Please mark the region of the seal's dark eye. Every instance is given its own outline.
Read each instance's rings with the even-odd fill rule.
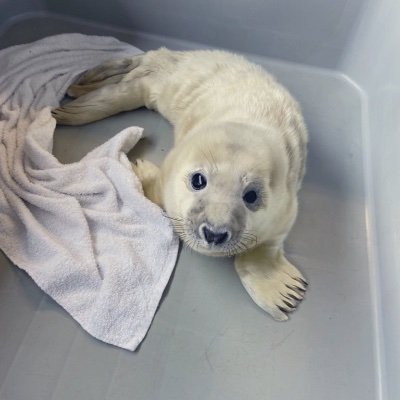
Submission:
[[[251,204],[255,203],[258,197],[256,191],[252,190],[250,190],[244,194],[243,199],[246,203]]]
[[[193,188],[193,189],[198,190],[204,189],[206,187],[207,183],[205,176],[200,173],[195,173],[191,178],[191,184]]]

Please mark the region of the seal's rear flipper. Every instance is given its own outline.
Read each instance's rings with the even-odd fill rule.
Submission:
[[[143,55],[138,55],[133,57],[116,60],[112,60],[101,64],[83,73],[75,83],[68,88],[67,93],[69,96],[75,98],[110,84],[118,83],[125,79],[129,73],[140,65]]]

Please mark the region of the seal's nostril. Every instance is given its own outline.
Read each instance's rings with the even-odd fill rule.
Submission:
[[[228,237],[228,233],[226,232],[222,232],[224,233],[218,233],[214,235],[214,243],[217,245],[224,243],[227,239]]]
[[[203,227],[203,232],[205,240],[210,244],[214,242],[214,234],[211,230],[206,227]]]
[[[208,228],[209,227],[204,226],[202,230],[204,235],[204,237],[207,242],[207,243],[212,244],[219,245],[227,241],[229,235],[228,232],[219,232],[217,233]]]

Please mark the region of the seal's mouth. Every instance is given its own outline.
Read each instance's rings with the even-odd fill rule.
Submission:
[[[215,257],[231,257],[249,250],[257,245],[257,236],[253,233],[245,229],[237,230],[230,229],[229,226],[222,226],[218,227],[212,226],[207,223],[202,223],[199,225],[187,218],[173,217],[163,214],[170,220],[174,230],[178,235],[184,244],[189,248],[199,253]]]
[[[187,240],[187,236],[179,235],[184,243],[189,247],[195,251],[203,254],[215,257],[231,257],[244,252],[248,250],[254,246],[255,240],[238,240],[232,241],[222,246],[214,244],[210,244],[200,239],[191,240]]]
[[[195,228],[193,224],[181,218],[175,218],[169,217],[175,231],[186,246],[199,253],[216,257],[230,257],[244,252],[256,246],[257,242],[257,236],[248,231],[244,230],[233,234],[227,229],[213,229],[208,225],[202,224],[199,228]]]

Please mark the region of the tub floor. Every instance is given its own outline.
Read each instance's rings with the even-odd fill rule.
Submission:
[[[287,251],[291,260],[301,269],[311,284],[305,300],[287,323],[276,323],[255,305],[242,287],[229,259],[212,259],[183,249],[170,286],[146,338],[137,352],[133,353],[103,344],[86,334],[67,313],[39,289],[26,274],[14,266],[0,252],[0,400],[93,399],[134,400],[244,400],[268,399],[279,400],[368,400],[376,398],[375,338],[366,224],[362,158],[361,102],[357,89],[342,76],[334,72],[253,57],[288,87],[301,104],[310,132],[308,171],[300,197],[300,210],[297,222],[287,242]],[[138,155],[159,163],[172,144],[172,132],[168,123],[156,113],[141,108],[83,127],[59,127],[55,134],[54,153],[63,162],[75,161],[128,125],[143,126],[148,139],[140,143],[130,156]],[[115,31],[52,16],[35,16],[9,25],[0,36],[0,47],[26,42],[48,35],[65,32],[114,35],[145,50],[164,45],[174,49],[194,48],[198,45],[156,36]]]

